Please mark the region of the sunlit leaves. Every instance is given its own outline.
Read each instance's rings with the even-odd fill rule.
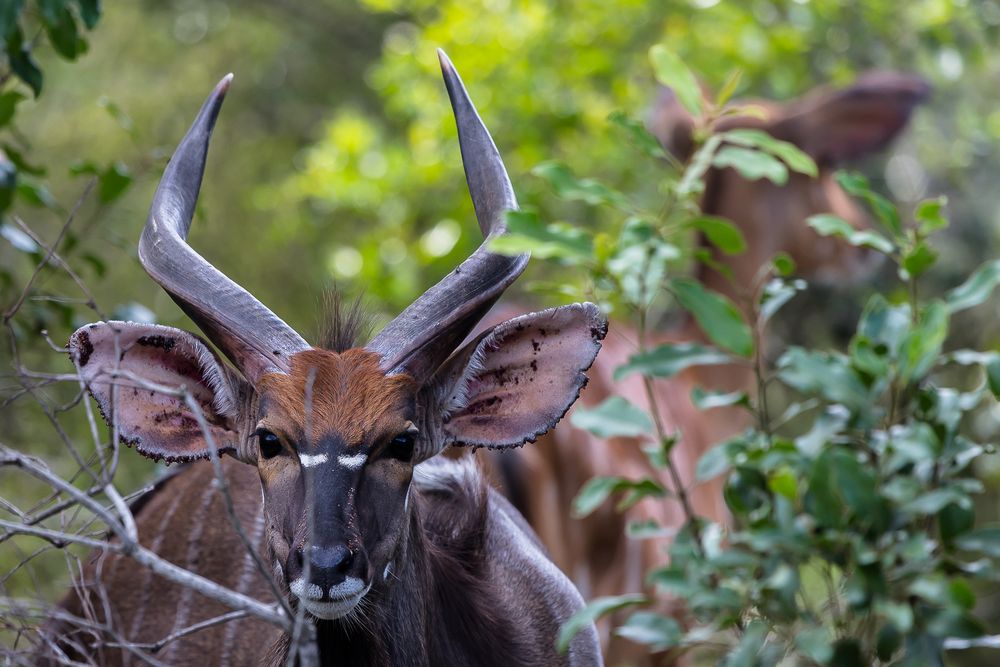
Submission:
[[[720,168],[732,167],[748,180],[754,180],[765,178],[778,185],[784,185],[788,179],[788,171],[786,166],[778,159],[764,152],[736,146],[723,146],[715,155],[712,162],[713,166]]]
[[[493,238],[490,243],[490,247],[494,252],[513,255],[528,252],[540,259],[560,259],[570,263],[585,262],[592,259],[593,255],[592,241],[584,232],[570,225],[564,224],[555,224],[543,225],[536,213],[529,211],[507,211],[507,234]]]
[[[653,433],[653,424],[646,412],[620,396],[612,396],[598,406],[591,408],[578,407],[572,414],[571,421],[574,426],[584,429],[599,437],[606,438],[620,436],[637,436]]]
[[[665,344],[631,355],[626,363],[616,368],[614,374],[615,379],[619,380],[635,372],[641,373],[649,377],[668,378],[691,366],[724,364],[733,361],[728,355],[710,347],[694,343],[679,343],[675,344]]]
[[[660,44],[649,48],[649,58],[652,65],[654,74],[659,83],[672,89],[683,106],[691,115],[697,117],[701,115],[703,101],[700,88],[694,75],[677,55],[671,51],[664,45]]]
[[[787,167],[793,171],[814,177],[819,173],[814,161],[805,153],[793,144],[776,138],[764,131],[750,128],[739,128],[720,133],[728,143],[754,148],[782,160]]]
[[[608,117],[608,121],[614,126],[620,129],[635,147],[644,154],[650,157],[661,159],[665,159],[667,156],[658,139],[652,135],[642,122],[636,120],[621,111],[614,111]]]
[[[587,178],[577,178],[568,167],[557,162],[546,162],[534,167],[532,173],[548,182],[557,196],[572,201],[582,201],[592,205],[605,204],[622,208],[628,207],[628,200],[620,193],[596,180]]]
[[[627,492],[625,496],[618,504],[618,510],[626,509],[645,497],[662,497],[667,495],[666,489],[658,482],[652,479],[631,480],[613,476],[593,477],[583,487],[574,500],[572,508],[574,517],[581,518],[587,516],[595,510],[608,499],[611,495],[622,492]]]
[[[842,238],[852,245],[868,247],[888,255],[893,252],[894,247],[891,241],[878,233],[870,230],[862,230],[856,229],[843,219],[831,214],[818,214],[809,217],[806,222],[822,236],[836,236]]]
[[[985,301],[1000,282],[1000,260],[993,260],[982,265],[961,285],[952,290],[946,297],[946,305],[949,312],[953,313],[979,305]]]

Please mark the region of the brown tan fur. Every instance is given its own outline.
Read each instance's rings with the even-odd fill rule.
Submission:
[[[833,173],[842,156],[852,157],[883,146],[905,123],[911,108],[926,95],[926,84],[914,77],[877,72],[853,90],[832,92],[821,90],[788,104],[754,103],[765,117],[726,117],[716,129],[747,127],[761,128],[808,151],[820,166],[817,179],[793,173],[783,187],[766,180],[746,181],[734,169],[710,170],[701,210],[730,219],[741,231],[749,246],[745,253],[730,257],[707,245],[714,261],[728,269],[728,274],[704,266],[698,276],[705,284],[745,308],[761,284],[762,269],[779,250],[790,254],[802,276],[834,284],[855,281],[871,273],[873,254],[834,237],[821,238],[803,222],[812,214],[832,212],[861,230],[871,225],[865,211],[837,184]],[[489,456],[492,476],[509,492],[558,565],[571,577],[586,598],[644,591],[644,574],[665,563],[668,539],[639,541],[626,538],[625,529],[630,522],[652,519],[669,530],[678,530],[686,521],[684,513],[676,500],[647,500],[620,514],[609,501],[584,520],[569,520],[573,498],[588,480],[598,475],[659,479],[666,488],[673,488],[667,472],[653,468],[641,448],[644,442],[633,438],[600,439],[565,422],[529,449]],[[723,477],[700,483],[695,480],[696,463],[710,447],[748,426],[750,417],[741,408],[725,407],[701,412],[690,402],[692,388],[754,393],[754,375],[748,366],[725,365],[692,368],[668,380],[654,382],[654,398],[667,432],[681,435],[671,455],[697,515],[726,524],[729,515],[722,496]],[[615,393],[648,410],[649,402],[639,375],[615,382],[612,372],[637,350],[638,335],[626,325],[614,323],[590,374],[590,383],[579,403],[591,408]],[[682,158],[690,152],[692,123],[672,97],[666,96],[654,110],[653,129],[664,144]],[[663,661],[638,646],[611,634],[612,622],[598,623],[607,664],[652,665]],[[654,333],[646,342],[651,347],[664,342],[710,341],[692,320],[670,331]],[[830,149],[812,135],[825,133],[834,145]]]

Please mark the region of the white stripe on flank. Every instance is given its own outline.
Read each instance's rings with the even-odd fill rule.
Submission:
[[[353,455],[340,455],[338,458],[338,463],[343,466],[352,469],[358,469],[363,466],[367,458],[367,454],[361,453]]]
[[[328,456],[324,452],[319,454],[300,454],[299,456],[301,465],[304,467],[312,467],[328,462]]]

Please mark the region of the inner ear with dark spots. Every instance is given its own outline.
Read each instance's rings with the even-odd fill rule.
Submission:
[[[529,314],[506,321],[475,340],[450,358],[434,378],[437,391],[447,393],[443,430],[448,444],[495,448],[518,446],[535,439],[554,426],[574,402],[587,381],[585,371],[592,365],[607,330],[606,320],[595,305],[584,302]]]
[[[209,456],[207,437],[211,437],[219,452],[236,452],[238,438],[233,422],[237,413],[236,396],[233,380],[210,349],[199,337],[185,331],[164,326],[112,321],[84,326],[74,333],[68,345],[71,357],[107,424],[118,429],[120,441],[134,447],[145,456],[158,460],[185,461]],[[186,397],[190,397],[196,409],[192,408]]]

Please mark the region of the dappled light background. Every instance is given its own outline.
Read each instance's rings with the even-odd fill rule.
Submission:
[[[47,240],[54,239],[92,173],[112,169],[119,177],[83,201],[65,252],[110,316],[192,328],[172,301],[141,272],[135,248],[155,185],[170,153],[216,80],[232,70],[236,79],[217,126],[198,213],[190,238],[192,246],[312,340],[320,327],[322,294],[336,283],[348,296],[362,296],[382,322],[457,264],[481,242],[466,190],[454,127],[434,49],[444,48],[462,74],[509,167],[521,205],[537,210],[543,220],[597,228],[621,213],[560,200],[531,170],[544,161],[558,160],[579,177],[592,176],[643,199],[655,211],[663,164],[633,149],[607,116],[618,109],[642,121],[657,92],[646,54],[651,44],[665,43],[685,60],[709,90],[718,90],[738,68],[737,98],[790,99],[822,84],[845,85],[868,68],[918,72],[934,85],[934,96],[892,148],[860,166],[876,186],[906,209],[923,197],[946,193],[953,226],[936,241],[943,259],[922,284],[932,294],[954,286],[984,259],[997,256],[1000,211],[1000,1],[845,2],[831,0],[518,2],[281,0],[145,1],[108,4],[86,54],[73,64],[39,53],[47,77],[41,98],[22,102],[15,126],[3,129],[3,143],[48,168],[46,173],[22,174],[22,187],[32,191],[12,210]],[[796,340],[844,341],[872,284],[813,289],[787,310],[778,331]],[[23,363],[31,368],[69,371],[67,360],[36,337],[43,328],[58,346],[94,315],[76,302],[32,300],[14,324]],[[25,402],[0,412],[2,439],[43,453],[59,451],[44,416]],[[511,297],[527,304],[564,302],[578,293],[584,277],[534,264]],[[0,246],[0,288],[4,305],[14,300],[33,268],[31,242],[6,222]],[[996,301],[956,320],[951,346],[1000,344]],[[136,488],[153,475],[153,465],[128,452],[122,462],[123,488]],[[54,596],[66,583],[56,558],[50,578],[9,584],[41,587]],[[981,439],[998,439],[1000,411],[969,424]],[[51,295],[77,295],[71,283],[53,272],[41,285]],[[1000,482],[1000,462],[988,457],[980,475],[994,490]],[[23,556],[0,544],[0,572]],[[980,510],[981,520],[997,519],[995,492]],[[0,365],[9,368],[10,345],[0,349]],[[0,470],[0,484],[17,483]],[[86,428],[69,417],[67,429]]]

